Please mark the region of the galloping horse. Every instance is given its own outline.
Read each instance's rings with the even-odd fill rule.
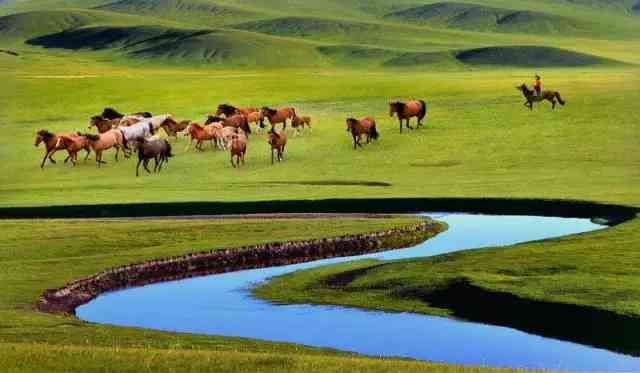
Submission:
[[[185,120],[177,122],[171,117],[169,117],[159,126],[164,130],[168,136],[178,138],[176,133],[184,131],[191,122],[191,120]]]
[[[283,130],[286,130],[286,120],[296,116],[296,112],[294,108],[290,107],[286,107],[277,109],[273,109],[268,107],[263,107],[261,110],[262,115],[268,119],[272,129],[274,128],[275,124],[282,123],[283,125]],[[262,119],[260,123],[260,127],[264,129],[264,119]]]
[[[88,128],[96,127],[99,133],[103,133],[107,132],[120,124],[120,118],[112,119],[108,119],[103,116],[99,115],[97,116],[93,116],[90,121]]]
[[[364,134],[367,136],[366,141],[367,145],[371,139],[379,139],[379,133],[377,132],[376,125],[375,121],[373,117],[368,116],[360,119],[351,118],[347,118],[346,121],[347,132],[351,132],[353,139],[354,145],[354,149],[357,149],[357,146],[361,146],[361,138]]]
[[[57,163],[52,157],[54,153],[58,150],[66,149],[65,148],[64,144],[59,141],[60,136],[76,137],[80,135],[78,132],[72,132],[57,134],[48,131],[43,129],[43,130],[38,131],[35,140],[35,146],[38,147],[40,143],[45,143],[45,154],[43,159],[41,163],[41,168],[44,168],[47,159],[49,159],[51,163]],[[65,162],[70,158],[68,156]]]
[[[268,133],[268,142],[271,147],[271,164],[275,163],[274,162],[274,152],[278,153],[277,154],[277,159],[279,163],[284,159],[283,155],[287,141],[287,134],[283,131],[276,131],[273,127]]]
[[[400,133],[402,133],[403,125],[402,121],[406,119],[406,127],[410,129],[414,129],[410,125],[410,118],[416,116],[418,121],[417,125],[418,127],[422,126],[422,121],[427,114],[427,107],[426,103],[422,100],[413,100],[406,102],[402,102],[398,101],[389,103],[389,111],[390,117],[393,117],[395,113],[398,117],[400,125]]]
[[[556,105],[556,98],[557,102],[564,106],[566,102],[562,99],[558,91],[551,91],[545,90],[540,93],[540,95],[535,95],[535,91],[528,88],[524,83],[516,87],[516,89],[520,90],[523,94],[526,100],[523,106],[529,107],[530,110],[532,110],[534,102],[540,102],[546,100],[552,102],[552,109],[555,109]]]
[[[209,140],[216,140],[216,129],[212,126],[207,125],[204,128],[195,122],[191,122],[184,131],[190,136],[190,140],[185,149],[186,152],[190,147],[194,139],[198,141],[197,142],[195,148],[199,151],[203,151],[202,146],[202,142]]]
[[[296,114],[292,119],[292,120],[291,124],[294,129],[296,129],[296,133],[297,135],[301,134],[301,131],[304,130],[305,124],[309,129],[309,131],[312,131],[311,126],[311,117],[307,116],[299,116]]]
[[[65,136],[67,135],[58,136],[58,143],[55,147],[59,147],[61,146],[67,150],[68,155],[64,162],[66,162],[70,159],[74,167],[76,165],[77,157],[78,152],[83,149],[87,152],[84,161],[86,162],[89,156],[91,151],[91,147],[86,137],[80,135],[78,132],[76,136]]]
[[[128,127],[116,127],[122,134],[122,141],[124,148],[125,156],[129,157],[129,150],[128,143],[135,140],[140,137],[145,138],[149,137],[155,134],[154,125],[148,121],[144,121]]]
[[[121,148],[124,152],[123,134],[121,130],[114,129],[99,135],[89,134],[81,134],[87,139],[89,144],[96,154],[96,161],[98,168],[102,164],[107,162],[102,160],[102,152],[111,148],[114,147],[116,148],[115,160],[118,161],[118,155]]]
[[[138,150],[138,162],[136,168],[136,177],[138,177],[140,164],[142,163],[145,170],[149,173],[151,173],[148,167],[148,163],[150,159],[154,159],[154,172],[160,172],[163,164],[168,162],[168,158],[173,157],[171,146],[166,139],[148,140],[141,138],[136,138],[136,147]]]
[[[258,111],[256,108],[249,107],[243,108],[237,108],[231,105],[227,104],[221,104],[217,106],[216,116],[224,115],[223,114],[227,117],[237,114],[241,114],[245,116]]]
[[[225,127],[233,127],[241,129],[247,134],[251,134],[251,129],[245,116],[241,114],[236,114],[229,117],[208,116],[206,122],[205,120],[205,125],[218,122],[222,124]]]

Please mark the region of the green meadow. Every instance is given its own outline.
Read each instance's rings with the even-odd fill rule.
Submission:
[[[0,207],[91,205],[122,203],[222,201],[226,202],[381,197],[473,197],[574,199],[640,206],[640,111],[640,2],[633,0],[471,0],[467,1],[249,0],[0,0]],[[250,232],[238,232],[237,221],[179,221],[171,228],[163,221],[44,220],[6,221],[0,225],[1,296],[0,301],[0,371],[256,371],[487,371],[483,368],[450,366],[394,359],[375,359],[293,345],[221,337],[176,334],[85,323],[72,317],[37,313],[32,306],[42,291],[111,266],[201,249],[293,238],[323,237],[405,224],[414,218],[392,218],[373,221],[353,219],[296,221],[282,227],[252,220]],[[430,304],[428,295],[463,280],[484,291],[500,291],[530,300],[583,306],[636,318],[640,315],[636,274],[640,233],[636,220],[605,231],[501,249],[488,249],[429,259],[387,263],[358,262],[291,274],[259,288],[256,294],[281,301],[341,304],[378,309],[405,310],[456,317],[460,309]],[[187,138],[171,139],[175,156],[161,174],[135,176],[135,159],[115,161],[110,150],[103,156],[108,163],[97,169],[93,158],[74,167],[63,164],[64,151],[54,156],[58,163],[39,167],[45,149],[33,147],[36,130],[89,132],[88,119],[109,106],[123,112],[149,111],[202,122],[221,102],[242,106],[294,106],[299,114],[312,116],[314,130],[297,137],[291,132],[284,163],[272,165],[264,133],[250,135],[245,168],[232,169],[228,153],[205,146],[205,152],[185,151]],[[422,129],[399,132],[397,119],[388,117],[389,100],[425,99],[429,114]],[[568,104],[552,111],[549,103],[538,104],[529,112],[516,85],[532,83],[534,73],[541,74],[545,88],[559,91]],[[344,119],[368,115],[375,116],[381,139],[354,152]],[[326,287],[326,278],[365,267],[364,274],[340,289]]]

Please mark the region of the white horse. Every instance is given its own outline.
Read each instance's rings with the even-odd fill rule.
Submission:
[[[153,125],[150,121],[143,121],[127,127],[128,126],[117,127],[117,129],[121,131],[123,135],[123,141],[125,150],[130,152],[128,145],[129,142],[135,141],[139,138],[145,139],[150,137],[154,135],[155,131]]]

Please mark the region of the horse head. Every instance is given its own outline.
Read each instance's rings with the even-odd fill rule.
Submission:
[[[124,117],[124,115],[118,112],[115,109],[108,107],[104,109],[101,116],[107,119],[115,119]]]
[[[358,120],[354,118],[347,118],[346,121],[346,130],[347,132],[351,131],[358,122]]]
[[[39,146],[39,144],[46,141],[53,136],[53,134],[44,129],[38,131],[36,136],[34,146]]]
[[[404,107],[404,103],[403,103],[399,101],[394,101],[396,102],[390,102],[389,105],[389,113],[390,117],[393,117],[394,113],[401,113]]]

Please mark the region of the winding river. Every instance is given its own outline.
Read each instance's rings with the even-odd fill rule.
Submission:
[[[432,217],[450,224],[447,231],[419,245],[410,248],[354,257],[336,258],[294,265],[236,272],[162,283],[106,293],[75,310],[79,318],[93,322],[158,329],[170,331],[245,337],[333,348],[377,356],[397,356],[451,363],[511,367],[557,369],[576,371],[640,371],[640,359],[618,353],[570,342],[533,335],[510,328],[409,313],[391,313],[333,306],[305,305],[278,305],[251,297],[251,287],[272,277],[297,270],[364,258],[388,260],[431,256],[461,250],[492,246],[500,246],[590,231],[605,228],[586,219],[528,216],[502,216],[440,213],[428,213]]]

